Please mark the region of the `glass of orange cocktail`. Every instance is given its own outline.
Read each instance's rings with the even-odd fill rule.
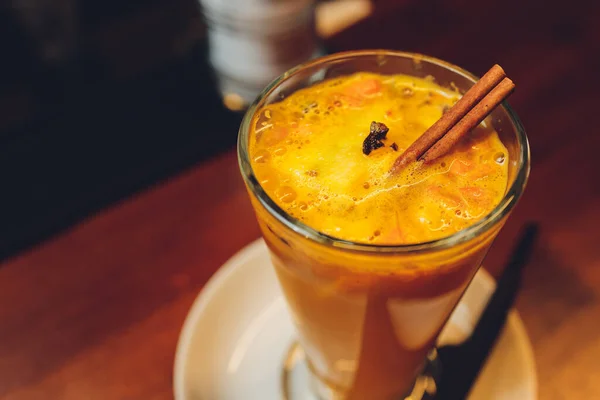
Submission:
[[[430,164],[414,163],[394,176],[388,172],[396,157],[475,83],[476,78],[463,69],[432,57],[392,51],[372,50],[334,54],[294,68],[274,81],[250,107],[241,125],[238,147],[240,166],[261,229],[290,310],[312,375],[315,394],[323,399],[400,399],[410,393],[442,328],[481,263],[492,242],[524,190],[529,170],[529,147],[519,119],[505,102],[450,153]]]

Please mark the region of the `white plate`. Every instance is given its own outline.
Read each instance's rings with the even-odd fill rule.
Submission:
[[[174,370],[174,394],[176,400],[281,400],[281,369],[284,358],[296,336],[263,240],[259,239],[236,254],[213,276],[195,301],[184,324],[177,347]],[[511,311],[505,328],[469,396],[469,400],[537,400],[537,382],[532,349],[521,320],[516,311]],[[461,342],[470,334],[495,285],[490,275],[480,269],[440,337],[440,344]]]

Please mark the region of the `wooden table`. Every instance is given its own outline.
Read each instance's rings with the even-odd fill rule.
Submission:
[[[179,331],[192,301],[218,267],[245,244],[260,236],[238,169],[233,149],[92,217],[64,233],[0,265],[0,399],[166,399],[172,397],[172,365]],[[560,7],[541,0],[522,2],[515,0],[471,4],[456,2],[379,2],[374,16],[331,39],[331,48],[386,47],[413,50],[445,58],[480,74],[495,62],[500,62],[519,87],[510,100],[527,127],[532,146],[533,169],[527,192],[499,238],[486,263],[497,274],[520,226],[529,219],[541,222],[541,240],[526,273],[518,305],[535,350],[540,384],[540,399],[598,399],[600,392],[600,311],[600,136],[597,131],[600,108],[600,26],[594,18],[600,10],[596,3],[573,3]]]

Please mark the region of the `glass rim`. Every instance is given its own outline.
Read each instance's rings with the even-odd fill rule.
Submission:
[[[300,235],[321,244],[347,250],[372,253],[423,253],[431,251],[447,249],[469,241],[488,231],[513,209],[522,194],[529,176],[530,164],[530,149],[525,130],[518,116],[505,100],[501,104],[514,126],[519,146],[518,169],[514,180],[498,205],[484,217],[468,227],[443,238],[424,242],[404,244],[373,244],[349,241],[322,233],[290,215],[272,200],[259,183],[253,171],[248,152],[248,142],[251,123],[257,110],[261,108],[265,100],[286,80],[310,68],[323,64],[348,60],[355,58],[371,56],[385,56],[407,58],[428,62],[447,69],[474,82],[478,80],[477,76],[462,68],[437,58],[417,53],[379,49],[340,52],[314,59],[294,67],[273,80],[259,95],[246,111],[239,130],[237,148],[239,165],[244,181],[263,207],[283,225]]]

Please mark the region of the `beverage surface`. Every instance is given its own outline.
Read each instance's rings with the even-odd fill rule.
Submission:
[[[471,225],[491,211],[500,201],[505,193],[508,177],[508,153],[495,131],[482,125],[472,132],[447,155],[430,164],[414,163],[393,176],[388,172],[397,157],[430,126],[461,96],[458,92],[441,87],[431,80],[402,75],[386,76],[367,73],[359,73],[345,77],[332,79],[298,91],[281,101],[264,107],[252,123],[249,146],[252,167],[259,182],[269,196],[286,212],[319,232],[338,238],[355,242],[385,244],[419,243],[446,237]]]

